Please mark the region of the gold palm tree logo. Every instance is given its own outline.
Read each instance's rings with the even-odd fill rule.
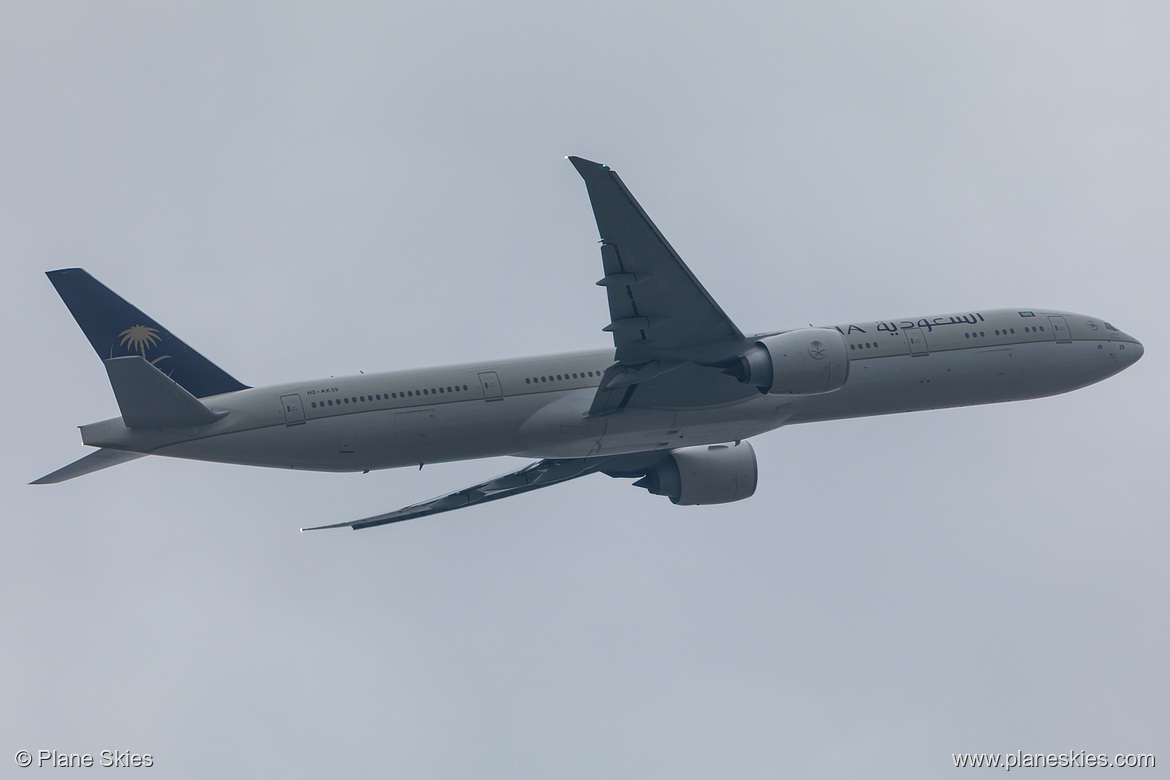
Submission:
[[[137,351],[145,360],[145,352],[160,342],[159,330],[143,325],[135,325],[120,334],[120,345],[129,349]]]

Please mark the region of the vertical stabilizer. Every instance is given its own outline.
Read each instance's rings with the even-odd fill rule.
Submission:
[[[83,269],[73,268],[46,272],[50,280],[100,358],[104,361],[114,358],[138,355],[197,399],[248,388],[180,340],[157,322],[104,286]]]

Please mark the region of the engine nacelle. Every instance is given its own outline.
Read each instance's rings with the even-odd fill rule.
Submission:
[[[666,495],[675,505],[698,505],[726,503],[748,498],[754,493],[758,482],[757,462],[751,445],[746,440],[732,444],[686,447],[671,451],[667,459],[634,484],[656,495]]]
[[[759,341],[742,355],[738,363],[726,371],[743,383],[756,385],[763,394],[809,395],[825,393],[837,390],[845,384],[849,369],[848,351],[845,338],[838,330],[825,328],[807,328],[767,337]]]

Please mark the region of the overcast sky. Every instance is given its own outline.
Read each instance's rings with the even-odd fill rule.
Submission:
[[[1167,359],[1170,13],[1164,3],[680,3],[594,0],[562,3],[5,3],[0,6],[0,285],[8,424],[0,473],[0,767],[19,750],[150,752],[153,776],[632,777],[941,777],[959,752],[1145,752],[1170,766]],[[1069,395],[1029,402],[787,428],[755,439],[762,482],[748,502],[690,509],[600,476],[457,513],[374,530],[298,534],[298,527],[365,517],[465,486],[521,465],[508,458],[357,475],[308,474],[150,458],[49,488],[25,484],[85,454],[75,426],[118,415],[102,366],[42,272],[79,264],[248,385],[610,345],[595,225],[569,153],[611,164],[722,307],[746,331],[1002,307],[1052,307],[1103,317],[1145,342],[1145,359],[1117,377]]]

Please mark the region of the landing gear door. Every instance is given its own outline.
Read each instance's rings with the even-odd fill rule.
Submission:
[[[485,399],[489,401],[502,400],[502,391],[499,379],[497,373],[493,371],[483,372],[478,374]]]
[[[281,395],[281,402],[285,420],[287,426],[299,425],[305,423],[304,410],[300,399],[299,394]]]

